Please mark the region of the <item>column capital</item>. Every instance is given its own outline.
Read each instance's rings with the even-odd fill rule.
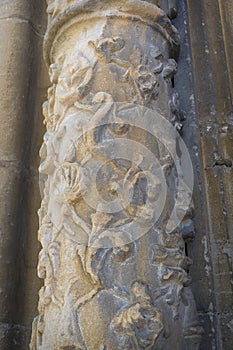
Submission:
[[[178,32],[162,9],[158,5],[158,1],[126,0],[85,0],[81,1],[73,0],[47,0],[48,4],[47,10],[49,18],[48,28],[45,36],[44,45],[44,54],[45,60],[48,65],[51,64],[50,52],[57,35],[61,30],[65,30],[71,26],[72,24],[81,22],[85,20],[93,20],[99,18],[122,18],[129,19],[136,22],[141,21],[152,27],[162,35],[168,42],[171,57],[176,58],[179,52],[179,36]]]

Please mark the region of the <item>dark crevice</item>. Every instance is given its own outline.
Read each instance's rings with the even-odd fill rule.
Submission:
[[[232,166],[232,160],[229,159],[219,158],[217,159],[216,159],[213,165],[213,168],[218,166],[222,167],[220,166],[225,166],[231,168]]]
[[[173,76],[171,79],[172,86],[174,89],[175,85],[175,81]]]
[[[188,251],[188,245],[186,241],[185,244],[185,255],[188,257],[189,256]],[[189,269],[188,269],[186,271],[189,275]]]

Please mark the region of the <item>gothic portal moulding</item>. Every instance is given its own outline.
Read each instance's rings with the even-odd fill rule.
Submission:
[[[120,1],[92,1],[48,1],[49,22],[44,44],[45,59],[48,64],[51,83],[48,93],[48,99],[43,106],[44,120],[47,129],[41,151],[40,173],[43,186],[43,198],[39,216],[39,237],[42,247],[39,257],[38,274],[45,282],[39,293],[39,314],[34,321],[30,350],[61,349],[103,350],[124,349],[198,349],[202,332],[196,317],[195,303],[189,286],[191,281],[188,272],[191,261],[185,254],[185,241],[193,238],[194,231],[192,217],[191,192],[192,168],[186,148],[179,134],[185,117],[179,106],[178,95],[172,86],[172,79],[177,70],[179,35],[157,1],[124,0]],[[184,176],[181,153],[189,167],[187,180]]]

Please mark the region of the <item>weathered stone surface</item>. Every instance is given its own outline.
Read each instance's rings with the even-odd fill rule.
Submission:
[[[30,327],[26,327],[19,325],[14,324],[0,323],[0,338],[1,348],[5,350],[5,349],[18,350],[24,350],[26,347],[29,341],[30,337]]]
[[[177,70],[178,34],[156,1],[52,1],[48,2],[49,25],[45,39],[45,58],[49,66],[51,85],[48,91],[48,99],[43,106],[47,130],[40,153],[42,159],[40,170],[44,180],[42,205],[39,214],[40,223],[39,234],[42,249],[39,255],[38,274],[45,282],[39,293],[39,315],[34,319],[31,343],[31,350],[53,349],[198,349],[202,332],[197,320],[195,306],[190,287],[190,278],[187,272],[192,261],[185,255],[185,242],[193,238],[192,208],[187,211],[190,203],[190,193],[184,188],[179,186],[179,179],[183,177],[179,156],[172,157],[180,142],[175,129],[181,130],[184,113],[180,110],[178,96],[172,85],[172,79]],[[149,134],[154,128],[159,130],[162,138],[165,131],[158,122],[161,112],[166,128],[168,121],[175,126],[164,138],[164,144]],[[136,118],[150,118],[148,114],[136,117],[138,110],[143,111],[142,107],[151,109],[155,113],[148,130],[146,120],[139,131]],[[140,153],[140,143],[157,156],[161,172],[159,176],[156,162],[145,165],[145,155]],[[160,216],[155,220],[156,215],[160,208],[156,203],[163,192],[162,176],[169,191]],[[180,216],[180,225],[171,232],[166,230],[174,206],[176,210],[175,218]],[[130,197],[126,205],[114,211],[112,205],[119,193]],[[150,228],[138,235],[133,229],[144,226]],[[131,146],[123,146],[125,134]],[[134,117],[134,124],[128,118],[128,113]],[[102,166],[96,168],[95,163],[101,162]]]
[[[19,233],[17,230],[19,219],[18,215],[22,194],[20,195],[19,189],[22,184],[21,177],[25,168],[24,163],[23,139],[26,135],[25,128],[20,126],[26,121],[26,103],[24,103],[24,95],[28,82],[28,76],[26,70],[23,66],[21,72],[17,68],[25,58],[25,53],[28,49],[28,45],[27,41],[23,44],[19,42],[17,34],[21,35],[27,39],[30,34],[30,28],[24,23],[11,22],[4,20],[0,20],[0,33],[2,40],[2,44],[6,51],[6,55],[1,54],[0,63],[0,78],[1,126],[0,168],[1,170],[1,208],[0,263],[1,267],[0,276],[1,295],[0,308],[0,321],[5,322],[15,317],[14,305],[17,292],[15,286],[18,280],[19,272],[17,268],[18,261],[17,246],[15,243],[19,238]],[[12,255],[8,253],[12,251]]]
[[[149,0],[144,2],[143,10],[136,6],[133,10],[127,5],[133,1],[49,1],[49,29],[45,39],[46,59],[48,65],[55,63],[60,59],[58,52],[69,51],[66,62],[72,63],[77,46],[76,40],[85,30],[88,34],[101,23],[105,23],[104,39],[113,37],[115,41],[93,43],[93,38],[79,45],[86,53],[87,62],[97,59],[88,95],[80,98],[79,107],[84,108],[76,119],[91,117],[98,107],[92,103],[95,93],[105,92],[96,96],[95,102],[105,101],[109,103],[136,100],[174,120],[178,117],[177,128],[181,126],[183,116],[188,115],[181,133],[187,145],[194,165],[195,185],[194,191],[195,225],[195,240],[184,243],[189,260],[183,252],[184,241],[176,241],[173,251],[171,245],[156,227],[151,232],[125,247],[106,250],[106,256],[89,254],[89,265],[79,259],[72,249],[74,243],[68,234],[60,237],[62,261],[67,261],[61,267],[68,274],[56,281],[56,288],[63,286],[63,292],[71,295],[71,301],[77,308],[73,318],[78,317],[84,340],[90,349],[98,347],[100,340],[104,339],[100,346],[111,342],[110,348],[125,348],[118,345],[122,332],[121,319],[127,318],[126,328],[132,330],[131,320],[139,314],[148,318],[148,324],[153,330],[152,334],[147,330],[148,342],[155,340],[156,350],[165,330],[157,334],[167,321],[163,319],[164,304],[172,301],[164,295],[160,295],[159,273],[157,267],[164,263],[190,269],[181,283],[189,283],[188,275],[192,276],[192,288],[200,320],[205,332],[199,349],[231,350],[233,341],[232,284],[232,225],[233,220],[232,165],[232,96],[233,88],[232,33],[232,0],[199,1]],[[47,71],[42,59],[42,42],[47,23],[46,1],[2,0],[0,4],[0,31],[1,35],[0,72],[0,203],[0,350],[28,349],[30,327],[33,318],[37,313],[37,291],[41,288],[42,280],[36,279],[37,252],[41,249],[35,234],[38,225],[37,212],[40,203],[39,186],[45,179],[44,174],[38,179],[39,150],[44,132],[41,115],[41,103],[45,100],[48,83]],[[148,63],[154,74],[147,76],[147,69],[132,75],[132,70],[121,80],[125,67],[116,68],[117,62],[109,62],[109,57],[104,57],[100,52],[105,45],[120,48],[112,54],[122,59],[122,54],[129,65],[139,59],[133,46],[136,42],[140,50],[150,56],[148,47],[152,42],[162,46],[162,53],[167,52],[166,59],[177,58],[175,51],[176,33],[172,41],[164,33],[171,28],[166,16],[159,10],[151,8],[155,5],[159,6],[170,19],[178,15],[174,23],[181,36],[181,54],[178,61],[178,71],[171,83],[180,96],[180,104],[186,113],[179,112],[177,96],[172,93],[169,77],[167,87],[161,78],[161,65],[156,65],[155,81],[153,59]],[[55,310],[50,306],[46,307],[46,324],[43,340],[56,333],[60,315],[67,313],[61,321],[72,326],[71,308],[67,300],[63,311]],[[157,153],[157,144],[146,132],[133,128],[127,136]],[[112,198],[107,189],[109,185],[108,174],[113,173],[116,181],[119,167],[106,166],[100,173],[102,179],[97,187],[107,199]],[[180,345],[174,334],[183,334],[183,327],[179,322],[187,308],[180,307],[178,320],[172,334],[164,340],[163,347],[174,348],[174,344]],[[130,94],[126,86],[140,79],[140,87],[146,94],[137,91]],[[70,116],[70,111],[66,111],[66,120],[70,126],[68,138],[60,140],[64,145],[68,143],[74,122]],[[77,186],[73,191],[66,191],[65,198],[72,204],[79,192]],[[74,283],[68,290],[69,276],[75,271],[79,277],[80,286]],[[118,20],[114,19],[115,14],[105,12],[110,3],[115,10],[122,3]],[[108,136],[127,129],[120,124],[119,128],[109,126]],[[187,287],[183,287],[189,301],[189,310],[196,310]],[[132,144],[127,153],[138,165],[135,155],[139,150],[136,146],[132,155]],[[99,144],[107,145],[103,134],[95,133]],[[75,343],[71,328],[66,327],[64,333]],[[84,205],[75,208],[76,214],[87,213]],[[56,118],[49,120],[46,113],[48,131],[54,121],[60,125]],[[113,335],[110,341],[103,337],[110,328]],[[84,295],[90,286],[89,300],[78,299]],[[92,217],[97,228],[101,214]],[[188,312],[183,322],[187,325],[192,318]],[[103,286],[101,290],[91,290],[94,283]],[[143,181],[137,194],[146,193]],[[87,67],[78,50],[79,63]],[[105,216],[105,224],[111,228],[112,222]],[[160,271],[166,278],[170,275],[162,267]],[[57,318],[48,329],[51,315]],[[72,14],[68,11],[63,14],[64,6],[70,7]],[[72,226],[70,234],[81,231]],[[57,245],[52,245],[52,256],[56,252]],[[49,113],[53,114],[54,106],[52,100]],[[138,175],[130,177],[134,185]],[[113,193],[118,189],[115,182],[112,186]],[[96,274],[98,258],[102,261]],[[131,305],[122,309],[122,297],[126,305]],[[74,85],[79,88],[78,80],[73,79]],[[125,162],[124,168],[130,167],[131,162]],[[86,274],[82,273],[82,263],[86,268]],[[124,47],[120,49],[122,42],[122,36],[125,41]],[[73,20],[73,29],[67,29]],[[162,323],[154,323],[162,317]],[[145,14],[145,20],[142,25],[141,19]],[[128,40],[132,31],[133,40]],[[145,91],[145,82],[150,89]],[[84,150],[77,154],[81,158]],[[66,163],[64,174],[69,168]],[[194,233],[186,230],[185,235]],[[71,77],[71,71],[64,78]],[[76,258],[75,269],[72,263]],[[126,11],[128,19],[124,21]],[[94,271],[93,279],[89,278]],[[66,214],[68,225],[70,220]]]
[[[231,46],[228,41],[232,41],[231,33],[232,23],[231,10],[227,12],[228,20],[224,20],[228,6],[228,2],[216,1],[210,3],[209,0],[198,3],[187,1],[187,8],[189,23],[194,79],[194,92],[196,99],[196,111],[200,133],[199,141],[200,149],[200,169],[201,189],[203,204],[203,229],[200,236],[200,240],[205,248],[204,254],[205,278],[209,284],[208,288],[200,299],[204,302],[199,309],[206,331],[201,348],[232,349],[233,333],[231,327],[233,301],[232,296],[232,264],[230,256],[232,252],[232,173],[232,112],[233,108],[231,97],[232,86],[231,61],[229,50]],[[195,295],[199,295],[204,281],[198,277],[199,270],[195,272]],[[198,242],[194,247],[193,256],[199,248]],[[196,17],[196,13],[201,14]]]
[[[41,21],[41,14],[45,12],[42,3],[38,4],[35,13],[35,2],[19,1],[0,1],[0,34],[1,38],[0,69],[0,118],[1,122],[0,135],[0,198],[1,202],[0,211],[0,350],[24,349],[28,347],[31,322],[35,314],[37,301],[36,294],[40,284],[35,275],[36,256],[39,246],[34,235],[30,234],[37,229],[36,212],[40,202],[38,181],[31,203],[28,199],[32,193],[32,187],[28,186],[29,179],[34,177],[37,172],[36,159],[39,148],[35,142],[36,138],[31,142],[34,132],[34,123],[37,119],[37,138],[41,144],[41,101],[46,97],[40,98],[40,85],[44,78],[43,72],[36,80],[40,65],[35,65],[42,55],[42,47],[43,30],[46,26],[46,22]],[[34,264],[34,269],[25,269],[25,262],[28,258],[29,251],[33,252]],[[29,250],[26,243],[30,236],[32,244]],[[31,164],[31,169],[29,164],[31,159],[35,160]],[[37,112],[34,108],[38,102]],[[31,219],[27,216],[31,214]]]

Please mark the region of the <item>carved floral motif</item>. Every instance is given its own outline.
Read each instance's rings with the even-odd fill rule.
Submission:
[[[120,312],[113,320],[111,325],[115,332],[119,333],[120,339],[120,344],[121,348],[126,349],[153,349],[160,335],[163,330],[163,326],[160,313],[158,311],[153,305],[152,301],[147,291],[147,287],[143,284],[139,282],[135,282],[132,286],[132,292],[134,300],[131,305],[128,306],[122,310]]]
[[[124,120],[124,106],[116,107],[118,92],[115,88],[111,90],[111,69],[116,72],[119,89],[125,92],[126,98],[130,105],[152,106],[156,109],[166,104],[165,114],[179,130],[185,114],[180,110],[177,93],[173,92],[171,81],[177,69],[177,62],[168,56],[164,40],[157,31],[158,42],[146,46],[144,41],[149,39],[138,32],[133,52],[129,47],[129,38],[124,35],[110,35],[116,30],[108,23],[116,25],[118,20],[110,12],[106,15],[108,19],[100,32],[90,34],[89,24],[85,24],[83,31],[87,39],[79,41],[62,54],[55,54],[49,69],[51,86],[48,90],[48,99],[43,106],[44,122],[47,129],[40,152],[41,158],[40,172],[45,176],[42,205],[39,211],[40,226],[38,237],[43,247],[39,255],[38,274],[45,282],[39,293],[39,316],[34,320],[31,344],[31,350],[59,349],[110,350],[109,339],[115,339],[117,349],[155,349],[167,344],[165,349],[170,349],[168,326],[171,316],[176,320],[182,320],[181,309],[187,305],[186,317],[192,318],[195,312],[189,296],[184,304],[183,291],[190,283],[188,271],[191,261],[185,254],[183,242],[193,238],[192,213],[188,213],[175,232],[166,233],[164,229],[152,231],[146,239],[132,240],[132,232],[122,229],[123,224],[130,225],[136,217],[139,225],[148,225],[154,222],[156,211],[155,204],[161,192],[161,180],[151,165],[143,170],[143,157],[135,151],[131,160],[114,159],[106,163],[107,152],[105,145],[110,140],[117,140],[135,132]],[[167,149],[158,141],[157,148],[159,161],[168,186],[175,187],[177,178],[172,158]],[[92,193],[95,180],[101,195],[112,201],[116,198],[127,204],[118,212],[113,213],[103,209],[103,204],[92,205],[86,199]],[[70,6],[74,4],[73,0],[47,0],[49,17],[55,19]],[[101,299],[102,295],[107,312],[94,323],[100,322],[103,333],[98,345],[91,343],[90,334],[99,325],[91,323],[97,309],[102,310]],[[191,321],[189,326],[180,330],[180,338],[201,332]],[[186,200],[185,193],[181,191],[174,200],[179,211],[184,209]],[[100,172],[100,179],[90,166],[91,162],[100,162],[104,160],[106,164]],[[115,312],[111,312],[114,302],[106,302],[107,298],[117,299]],[[89,307],[93,307],[93,317],[89,311]],[[140,257],[145,260],[139,267]],[[129,16],[127,24],[133,21]],[[142,248],[146,253],[140,256]],[[133,18],[136,24],[140,20]],[[147,275],[153,275],[153,281]],[[87,324],[86,313],[89,318]]]

